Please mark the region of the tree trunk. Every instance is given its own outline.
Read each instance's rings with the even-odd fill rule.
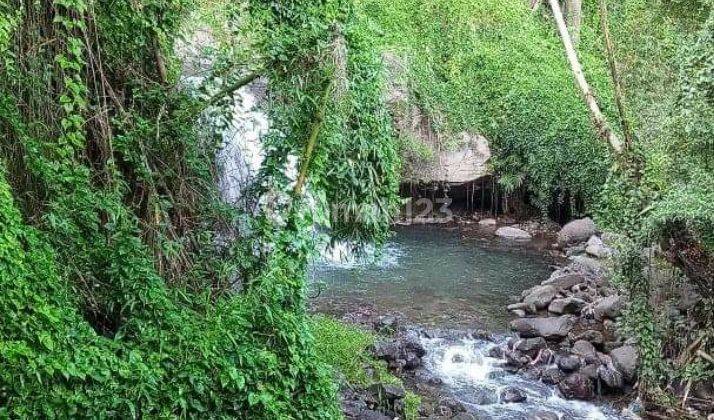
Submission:
[[[566,55],[577,83],[582,93],[592,119],[598,131],[599,136],[608,143],[613,152],[619,155],[623,152],[624,148],[622,142],[619,138],[611,129],[600,109],[596,99],[586,79],[581,65],[579,61],[566,25],[563,16],[558,0],[548,0],[554,16],[562,42],[566,51]]]
[[[577,45],[579,41],[580,30],[581,26],[582,14],[582,0],[566,0],[567,23],[569,28],[573,43]]]

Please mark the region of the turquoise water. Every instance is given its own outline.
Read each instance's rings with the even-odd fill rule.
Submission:
[[[320,312],[341,315],[363,304],[374,306],[378,312],[399,311],[411,322],[427,326],[489,329],[493,331],[504,330],[510,317],[504,308],[511,302],[511,297],[547,278],[551,270],[545,253],[534,246],[535,242],[529,244],[462,235],[458,229],[449,229],[438,226],[411,226],[397,228],[395,235],[378,260],[370,262],[338,259],[334,255],[331,261],[316,262],[311,273],[313,296],[321,286],[320,296],[311,300],[313,307]]]

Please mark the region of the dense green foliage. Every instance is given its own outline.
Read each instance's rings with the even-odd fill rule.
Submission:
[[[0,415],[14,417],[156,417],[185,416],[273,418],[332,418],[339,417],[331,375],[315,355],[304,311],[303,296],[311,223],[298,194],[289,195],[286,206],[253,216],[252,231],[239,233],[242,238],[226,249],[218,240],[240,215],[218,202],[213,173],[215,139],[201,137],[195,123],[207,105],[177,87],[178,65],[172,51],[184,18],[197,6],[182,0],[131,2],[16,0],[0,3],[0,115],[2,171],[0,182],[0,325]],[[248,15],[242,7],[230,10],[256,22],[257,52],[272,64],[269,79],[274,88],[275,148],[260,180],[267,193],[285,186],[273,164],[302,149],[319,89],[334,72],[322,60],[332,40],[329,27],[347,27],[349,85],[343,100],[330,102],[315,158],[306,160],[315,196],[324,196],[323,213],[334,198],[342,205],[378,207],[372,218],[336,224],[336,234],[361,240],[384,239],[395,200],[396,160],[389,124],[380,101],[377,63],[369,51],[369,34],[352,28],[349,2],[296,2],[285,7],[255,0]],[[246,63],[226,53],[221,70]],[[239,294],[229,287],[238,277],[247,287]],[[345,170],[351,159],[359,162],[352,172]],[[345,142],[335,137],[345,131],[352,134]],[[335,164],[346,178],[331,174]],[[306,83],[297,83],[305,69]]]
[[[380,23],[385,34],[384,49],[398,56],[403,63],[413,99],[430,118],[434,129],[445,134],[447,140],[462,131],[484,134],[491,142],[495,155],[492,164],[502,184],[509,192],[524,185],[542,210],[546,210],[553,196],[566,197],[566,192],[590,204],[604,181],[608,167],[605,147],[596,137],[585,107],[573,82],[572,76],[551,20],[530,12],[525,2],[518,0],[496,1],[460,1],[400,0],[387,2],[363,0],[364,6],[374,20]],[[589,78],[605,104],[609,104],[610,92],[606,66],[598,54],[598,39],[591,27],[584,27],[579,48]]]

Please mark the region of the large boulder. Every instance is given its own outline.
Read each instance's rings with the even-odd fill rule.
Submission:
[[[593,306],[593,314],[596,320],[602,320],[606,318],[613,319],[613,320],[619,317],[625,305],[623,298],[617,295],[610,296],[604,297],[595,302]]]
[[[575,324],[575,320],[574,316],[564,315],[559,317],[537,318],[522,318],[514,320],[510,324],[512,329],[516,331],[521,337],[525,338],[542,337],[548,339],[561,339],[567,336],[573,328]]]
[[[509,226],[505,226],[497,229],[495,233],[497,236],[508,239],[521,240],[529,240],[533,237],[529,233],[521,229]]]
[[[538,310],[547,308],[556,295],[557,291],[556,288],[550,285],[544,286],[538,286],[532,289],[530,293],[525,297],[523,303],[525,303],[527,308],[534,308]]]
[[[583,308],[586,304],[585,301],[576,297],[568,297],[566,298],[553,300],[548,307],[548,311],[557,314],[579,314]]]
[[[612,360],[612,363],[617,370],[621,373],[626,381],[630,383],[635,379],[638,363],[638,354],[636,348],[630,345],[626,345],[615,349],[610,352],[610,356]]]
[[[562,247],[570,244],[574,244],[587,241],[592,236],[596,234],[596,227],[594,222],[589,218],[583,218],[574,220],[566,224],[558,233],[558,242]]]

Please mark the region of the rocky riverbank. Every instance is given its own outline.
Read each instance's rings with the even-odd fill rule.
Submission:
[[[504,346],[494,350],[507,361],[509,366],[557,386],[565,397],[588,400],[597,395],[630,393],[636,382],[638,356],[634,341],[619,334],[616,324],[625,306],[625,300],[610,283],[608,266],[602,262],[614,253],[597,234],[594,223],[589,219],[580,219],[567,224],[558,234],[558,243],[570,257],[570,263],[554,272],[539,285],[523,292],[520,301],[507,307],[518,318],[511,322],[511,328],[517,335]]]

